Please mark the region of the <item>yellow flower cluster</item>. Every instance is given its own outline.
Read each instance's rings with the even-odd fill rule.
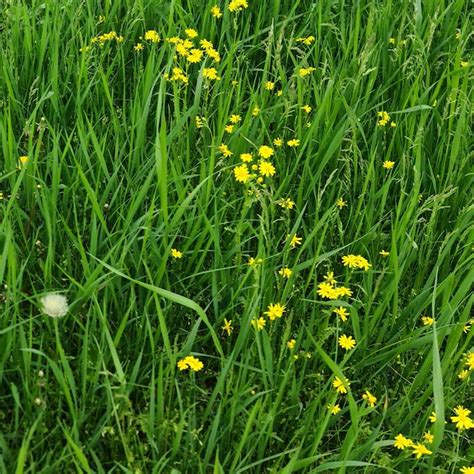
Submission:
[[[229,11],[232,12],[238,12],[246,8],[248,8],[248,2],[245,0],[231,0],[231,1],[228,6]]]
[[[305,45],[310,45],[315,41],[315,37],[313,36],[308,36],[306,37],[302,37],[298,38],[295,40],[297,43],[301,43]]]
[[[385,111],[380,111],[376,113],[378,117],[377,125],[382,127],[383,126],[387,126],[385,125],[390,124],[390,126],[394,128],[397,126],[396,122],[392,122],[390,115]]]
[[[352,269],[363,269],[367,271],[372,265],[363,257],[359,255],[356,255],[350,254],[342,257],[342,262],[344,266],[347,266]]]
[[[180,371],[183,371],[189,369],[196,372],[201,370],[204,366],[202,362],[197,358],[193,356],[187,356],[177,362],[177,365]]]
[[[394,447],[400,450],[404,450],[404,449],[408,448],[412,449],[412,454],[415,455],[417,459],[424,455],[429,455],[433,453],[422,443],[414,443],[411,439],[406,437],[400,433],[395,438]]]
[[[91,44],[99,44],[99,46],[103,46],[105,43],[114,41],[118,43],[122,43],[124,41],[124,37],[120,35],[118,35],[115,31],[111,31],[107,33],[106,33],[96,36],[91,39]]]

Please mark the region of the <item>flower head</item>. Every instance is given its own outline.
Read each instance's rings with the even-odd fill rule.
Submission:
[[[251,179],[251,175],[249,172],[247,165],[245,163],[243,164],[235,167],[233,171],[234,173],[235,180],[238,182],[245,183],[249,180]]]
[[[158,43],[160,41],[160,37],[158,33],[154,30],[149,30],[145,32],[144,39],[148,41],[150,41],[154,43]]]
[[[287,267],[282,267],[278,272],[280,276],[284,277],[282,278],[287,278],[287,279],[291,277],[292,273],[293,273],[291,269]]]
[[[347,351],[352,349],[355,347],[356,343],[355,339],[351,336],[348,336],[344,334],[340,336],[338,340],[340,347]]]
[[[262,317],[252,319],[251,322],[252,326],[259,332],[263,330],[266,324],[266,320]]]
[[[332,384],[332,385],[336,390],[338,393],[345,394],[347,393],[347,390],[350,385],[350,383],[345,377],[343,381],[338,377],[336,376]]]
[[[270,147],[265,145],[261,145],[258,150],[258,154],[261,158],[266,159],[270,158],[274,153],[273,149]]]
[[[227,334],[229,337],[233,329],[232,324],[232,320],[230,320],[230,321],[225,318],[224,319],[224,325],[222,326],[222,330],[228,333]]]
[[[386,160],[383,163],[383,168],[389,170],[393,168],[395,164],[395,162],[394,161]]]
[[[397,449],[404,450],[404,449],[413,445],[413,441],[410,439],[401,434],[399,434],[395,437],[395,441],[394,445]]]
[[[302,241],[302,237],[298,237],[297,234],[293,234],[291,237],[290,242],[290,246],[291,248],[295,248],[300,245],[301,245]]]
[[[456,423],[456,428],[461,431],[465,429],[469,429],[474,428],[474,421],[468,415],[472,412],[468,409],[460,405],[454,408],[455,416],[451,416],[451,421]]]
[[[412,444],[411,449],[413,449],[412,454],[416,455],[417,459],[424,455],[428,455],[432,454],[432,451],[428,450],[424,444],[420,443],[415,443],[417,444]]]
[[[276,170],[273,164],[267,161],[263,160],[259,163],[258,167],[260,175],[266,177],[271,177],[275,175],[276,171]]]
[[[177,365],[180,371],[186,370],[187,369],[191,369],[191,370],[196,372],[201,370],[204,366],[202,362],[197,358],[193,356],[187,356],[179,361],[178,361]]]
[[[177,249],[176,248],[172,248],[171,251],[171,256],[176,259],[179,259],[183,257],[183,253]]]
[[[341,411],[339,404],[335,404],[333,405],[329,405],[328,408],[330,410],[331,414],[335,415]]]
[[[221,18],[223,14],[222,13],[222,12],[218,5],[214,5],[211,9],[211,13],[213,17],[217,18]]]
[[[296,343],[296,340],[295,339],[291,339],[287,341],[287,348],[291,350],[295,347]]]
[[[347,321],[347,316],[348,318],[349,314],[345,307],[340,306],[340,307],[334,309],[333,312],[337,314],[343,322]]]
[[[366,390],[364,394],[362,395],[362,399],[365,400],[370,407],[374,407],[377,401],[377,398],[367,390]]]
[[[53,318],[57,318],[65,316],[67,313],[69,308],[67,298],[63,295],[55,293],[50,293],[45,296],[41,298],[42,310],[45,314]]]
[[[272,321],[283,316],[283,314],[285,311],[285,305],[283,305],[279,303],[271,303],[268,307],[266,312],[263,313]]]

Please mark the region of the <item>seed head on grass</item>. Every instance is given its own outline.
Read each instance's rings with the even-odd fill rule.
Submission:
[[[58,318],[62,317],[66,315],[69,309],[67,298],[63,295],[55,293],[51,293],[41,298],[42,310],[45,314],[53,318]]]

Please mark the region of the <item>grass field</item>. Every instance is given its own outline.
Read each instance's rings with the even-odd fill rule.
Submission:
[[[472,4],[467,0],[294,0],[205,2],[197,0],[2,0],[0,12],[0,473],[8,473],[343,473],[474,473],[472,434],[474,402],[473,238],[472,67]]]

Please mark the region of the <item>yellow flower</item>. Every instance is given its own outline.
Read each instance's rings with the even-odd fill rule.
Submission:
[[[474,466],[470,467],[464,466],[460,468],[460,472],[464,474],[474,474]]]
[[[224,319],[224,325],[222,326],[222,330],[228,333],[227,334],[229,337],[233,329],[232,324],[232,320],[228,321],[225,317]]]
[[[233,154],[225,144],[221,144],[218,148],[218,150],[222,153],[224,157],[229,157],[233,155]]]
[[[352,349],[356,346],[356,342],[352,336],[348,336],[344,334],[338,338],[338,340],[340,347],[347,351]]]
[[[273,144],[277,147],[281,147],[283,145],[283,141],[280,137],[273,139]]]
[[[367,390],[366,390],[364,394],[362,396],[363,400],[365,400],[370,407],[374,407],[377,401],[377,398]]]
[[[252,116],[258,116],[261,110],[258,106],[254,106],[252,110]]]
[[[413,441],[408,438],[407,438],[401,434],[398,434],[395,438],[395,440],[394,447],[398,449],[402,450],[413,445]]]
[[[196,48],[194,48],[190,50],[188,55],[187,56],[187,60],[191,63],[197,63],[201,61],[202,60],[203,52],[200,50]]]
[[[222,13],[222,12],[218,5],[214,5],[211,9],[211,13],[213,17],[217,18],[221,18],[223,14]]]
[[[395,162],[394,161],[386,160],[383,163],[383,168],[388,170],[393,168],[395,164]]]
[[[25,168],[29,160],[29,157],[25,155],[19,157],[19,168]]]
[[[293,273],[291,269],[287,267],[284,267],[280,269],[278,273],[280,273],[278,274],[284,278],[288,278],[287,279],[291,277],[292,273]]]
[[[187,36],[192,39],[196,38],[198,35],[197,31],[191,28],[186,28],[185,31],[186,36]]]
[[[298,147],[300,144],[300,140],[296,139],[292,139],[286,142],[289,147]]]
[[[347,266],[352,269],[357,268],[361,268],[367,271],[372,265],[363,257],[359,255],[355,255],[351,254],[342,257],[342,262],[344,266]]]
[[[281,303],[274,303],[276,304],[271,303],[268,307],[266,312],[263,313],[272,321],[283,316],[283,314],[285,311],[285,305],[279,304]]]
[[[469,66],[469,62],[467,61],[462,61],[461,60],[460,65],[463,68],[467,68]]]
[[[383,257],[387,257],[391,254],[390,253],[384,250],[382,250],[378,253]]]
[[[333,405],[329,405],[328,408],[333,416],[334,415],[335,415],[341,411],[339,404],[335,404]]]
[[[321,297],[331,299],[337,299],[337,293],[335,289],[332,284],[325,282],[321,282],[318,286],[317,292]]]
[[[389,114],[385,111],[379,111],[381,112],[377,112],[379,119],[377,123],[378,126],[383,126],[387,125],[390,121],[391,119]]]
[[[396,41],[395,38],[391,37],[390,39],[389,37],[389,44],[395,44]]]
[[[474,422],[468,415],[472,412],[468,409],[460,405],[454,408],[455,416],[451,416],[451,421],[456,423],[456,427],[461,431],[465,429],[469,429],[474,428]]]
[[[470,370],[474,370],[474,352],[472,352],[467,355],[465,364],[468,368]]]
[[[336,300],[336,298],[346,296],[352,296],[352,291],[348,288],[344,286],[342,286],[335,288]]]
[[[251,175],[246,164],[241,164],[243,165],[237,166],[235,167],[233,171],[234,171],[234,176],[236,181],[238,182],[245,183],[251,179]]]
[[[246,0],[233,0],[229,3],[228,7],[229,11],[234,12],[238,12],[248,7],[248,4]]]
[[[142,43],[138,43],[133,47],[134,51],[139,52],[143,50],[144,49],[144,45]]]
[[[253,158],[252,154],[250,153],[242,153],[241,155],[240,153],[240,158],[244,163],[251,162]]]
[[[306,68],[300,68],[298,72],[298,75],[303,78],[311,74],[315,69],[314,67],[310,67]]]
[[[296,341],[295,339],[291,339],[287,341],[287,348],[291,350],[295,347]]]
[[[171,256],[176,259],[179,259],[183,257],[183,253],[180,251],[174,248],[172,248],[171,251]]]
[[[302,110],[306,112],[308,114],[312,111],[312,107],[308,105],[304,105],[302,108]]]
[[[190,369],[196,372],[200,370],[204,367],[203,363],[197,358],[193,356],[188,356],[178,361],[177,365],[180,371],[187,370],[185,369]]]
[[[188,78],[184,73],[179,67],[174,67],[172,70],[172,74],[170,78],[171,81],[180,81],[187,85],[188,81]]]
[[[293,235],[290,240],[290,246],[293,248],[295,248],[302,243],[302,238],[297,236],[298,235],[294,234]]]
[[[275,175],[276,171],[274,165],[269,162],[262,160],[259,164],[259,171],[260,175],[267,177],[271,177],[271,176]]]
[[[204,118],[199,116],[196,116],[195,119],[196,128],[202,128],[204,123]]]
[[[432,423],[435,423],[437,419],[436,412],[433,411],[429,417],[429,421]]]
[[[332,384],[333,388],[335,388],[337,392],[342,394],[346,394],[348,390],[347,390],[350,385],[350,383],[345,377],[344,380],[338,379],[340,378],[336,376]]]
[[[234,129],[234,125],[230,124],[226,125],[224,130],[228,133],[232,133]]]
[[[271,81],[266,81],[268,82],[265,82],[264,86],[266,90],[270,91],[274,89],[275,85],[275,83]]]
[[[281,199],[277,202],[280,207],[285,208],[291,210],[295,206],[295,202],[289,198],[284,198],[286,199]]]
[[[423,455],[428,455],[432,454],[432,451],[428,450],[424,444],[420,443],[416,443],[411,446],[412,452],[412,454],[416,455],[417,459],[421,457]]]
[[[252,267],[253,267],[262,263],[263,263],[263,259],[259,258],[250,257],[247,264]]]
[[[241,120],[241,116],[236,114],[232,114],[234,115],[231,115],[229,121],[234,124],[236,124],[240,122]]]
[[[347,317],[349,316],[349,312],[345,308],[341,306],[341,307],[336,308],[332,311],[335,313],[339,316],[342,321],[347,321]]]
[[[432,443],[434,439],[434,435],[433,435],[428,431],[423,434],[423,438],[426,442],[430,444]]]
[[[344,201],[342,197],[340,197],[336,202],[336,206],[337,206],[341,209],[348,204]]]
[[[273,149],[270,147],[265,145],[261,145],[258,150],[258,154],[261,158],[266,159],[270,158],[274,153]]]
[[[214,68],[204,68],[203,71],[203,77],[207,79],[214,80],[220,80],[220,76],[218,76],[217,70]]]
[[[150,41],[154,43],[158,43],[160,41],[160,37],[158,33],[154,30],[149,30],[145,32],[144,39],[148,41]]]
[[[261,317],[257,319],[255,319],[255,318],[251,320],[251,323],[253,327],[259,331],[263,330],[266,324],[266,320],[262,317]]]
[[[423,323],[424,324],[422,325],[429,326],[433,325],[434,321],[435,320],[431,317],[427,316],[422,316],[421,319]]]

